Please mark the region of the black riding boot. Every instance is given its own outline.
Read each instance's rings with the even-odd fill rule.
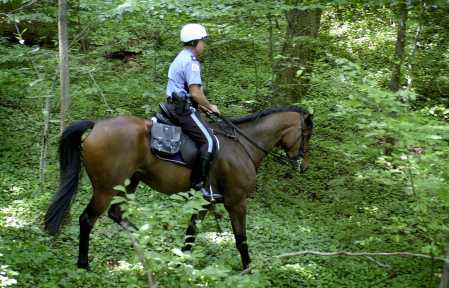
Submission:
[[[200,160],[199,166],[200,172],[200,181],[194,185],[194,189],[201,191],[205,199],[210,202],[222,202],[223,200],[223,195],[212,191],[212,186],[208,187],[206,187],[206,183],[207,177],[209,173],[210,165],[212,158],[210,153],[208,153],[204,155],[200,155]]]

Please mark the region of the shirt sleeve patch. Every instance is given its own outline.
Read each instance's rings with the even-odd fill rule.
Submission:
[[[200,66],[196,63],[192,63],[191,71],[192,70],[194,72],[199,72],[200,70]]]

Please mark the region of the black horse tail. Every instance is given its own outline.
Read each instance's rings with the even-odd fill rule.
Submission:
[[[71,125],[65,129],[61,137],[59,145],[60,177],[60,183],[58,191],[54,196],[45,216],[45,224],[44,228],[49,234],[54,235],[59,231],[64,217],[69,209],[77,190],[80,177],[81,163],[81,148],[82,136],[85,131],[94,127],[95,122],[91,121],[81,121]]]

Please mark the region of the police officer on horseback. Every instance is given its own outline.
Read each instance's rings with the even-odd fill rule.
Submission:
[[[212,192],[212,186],[206,187],[206,182],[214,151],[216,150],[216,143],[215,138],[212,132],[200,117],[199,110],[221,114],[217,106],[210,103],[204,93],[202,86],[200,62],[197,57],[203,53],[206,47],[206,41],[208,36],[205,28],[199,24],[188,24],[183,26],[180,34],[180,38],[184,47],[171,64],[168,73],[168,82],[166,93],[168,102],[174,104],[175,111],[171,113],[174,116],[184,132],[196,143],[199,149],[199,173],[192,173],[195,175],[192,180],[192,187],[197,190],[201,191],[206,199],[210,201],[222,201],[223,195]]]

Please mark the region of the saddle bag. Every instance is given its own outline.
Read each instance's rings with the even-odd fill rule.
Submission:
[[[181,136],[182,134],[181,128],[177,126],[173,126],[160,123],[154,120],[151,130],[151,149],[156,150],[164,154],[172,155],[178,152],[181,146],[182,142]]]

